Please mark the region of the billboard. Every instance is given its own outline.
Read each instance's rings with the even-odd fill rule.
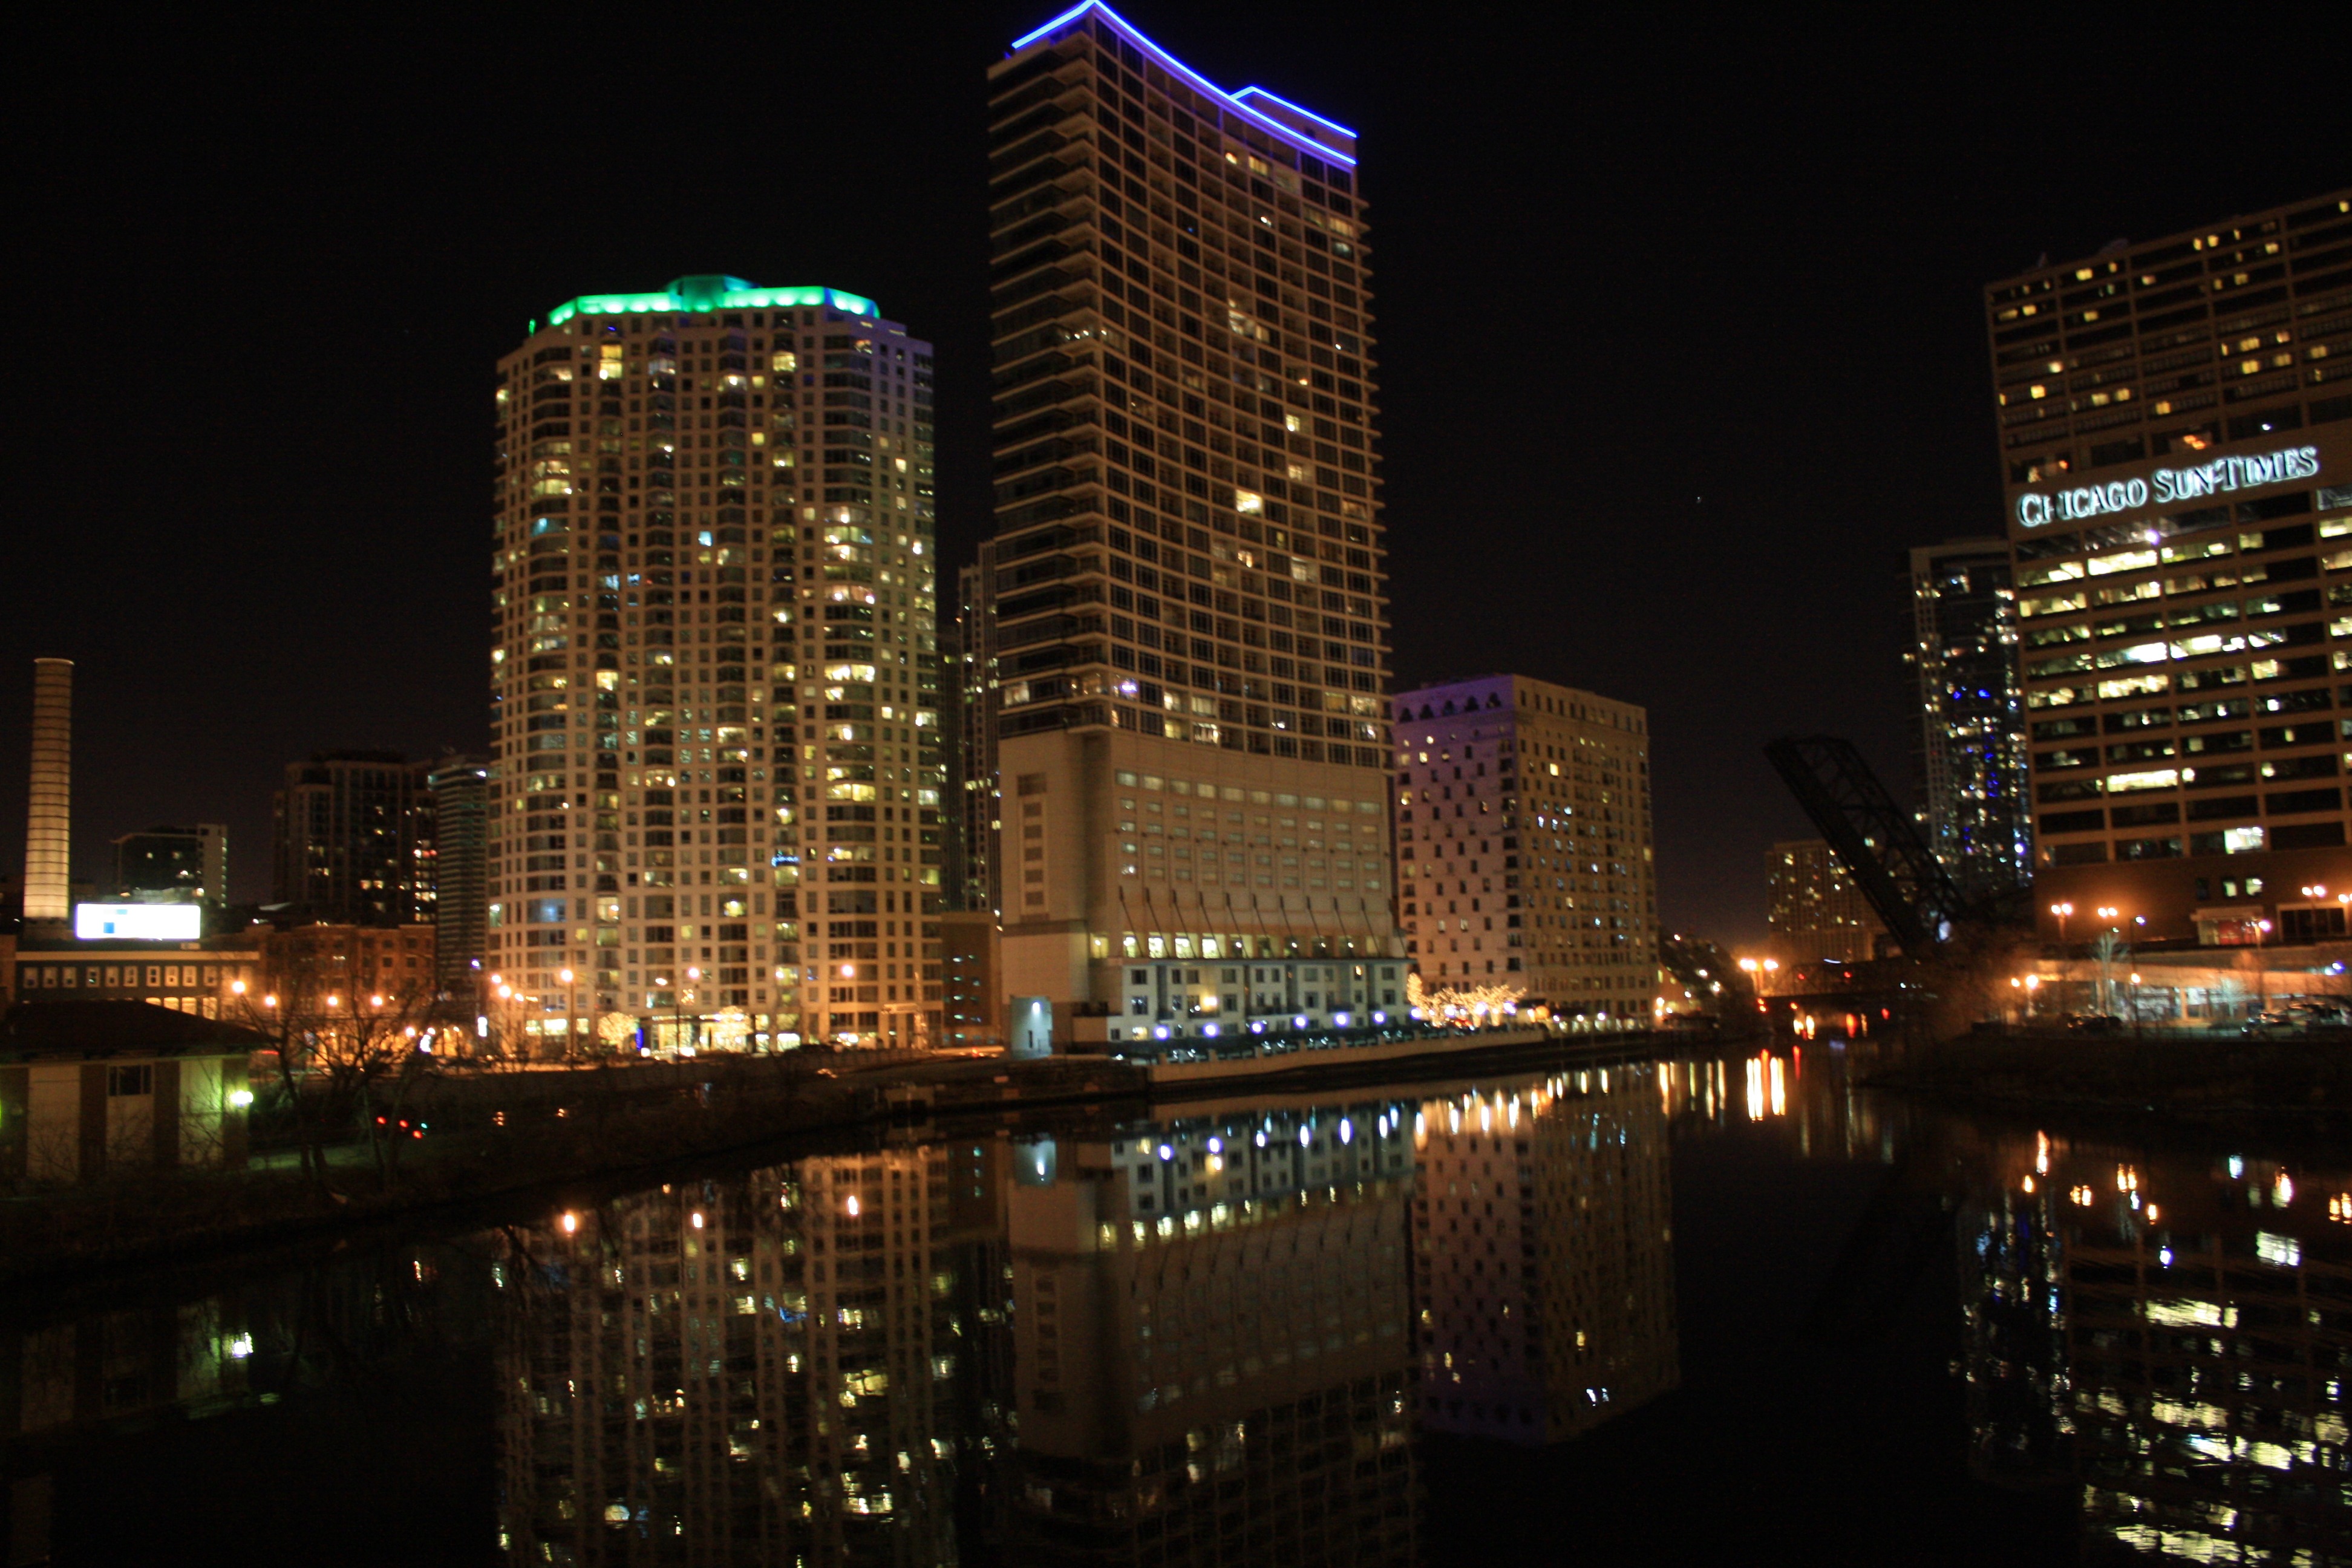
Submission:
[[[202,936],[203,906],[196,904],[112,904],[81,903],[75,905],[75,936],[81,941],[127,941],[194,942]]]

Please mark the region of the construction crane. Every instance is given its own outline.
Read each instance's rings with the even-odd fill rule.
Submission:
[[[1954,923],[1969,912],[1948,872],[1929,850],[1911,817],[1895,805],[1853,745],[1842,738],[1817,735],[1778,739],[1766,745],[1766,753],[1872,908],[1907,953],[1921,954],[1950,936]]]

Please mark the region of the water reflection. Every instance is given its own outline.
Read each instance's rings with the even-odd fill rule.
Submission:
[[[1575,1436],[1675,1386],[1678,1381],[1665,1110],[1666,1083],[1654,1065],[1562,1074],[1536,1084],[1425,1102],[1415,1115],[1414,1313],[1419,1360],[1418,1414],[1423,1429],[1541,1443]]]
[[[503,1293],[500,1538],[514,1562],[945,1563],[953,1561],[954,1394],[961,1330],[944,1148],[920,1145],[772,1167],[729,1180],[667,1186],[509,1234],[493,1274]]]
[[[1414,1161],[1407,1103],[1389,1100],[1335,1107],[1257,1108],[1171,1118],[1057,1144],[1050,1179],[1015,1183],[1008,1214],[1014,1291],[1016,1441],[1004,1522],[1007,1556],[1020,1563],[1336,1562],[1408,1564],[1415,1559],[1417,1498],[1410,1438],[1406,1217]]]
[[[513,1563],[1413,1563],[1463,1529],[1423,1488],[1433,1454],[1514,1454],[1563,1475],[1594,1451],[1574,1440],[1646,1404],[1654,1434],[1688,1418],[1677,1303],[1723,1298],[1724,1262],[1675,1244],[1673,1149],[1759,1141],[1782,1163],[1738,1165],[1763,1181],[1810,1164],[1864,1173],[1839,1263],[1806,1289],[1814,1343],[1883,1338],[1928,1258],[1961,1263],[1937,1311],[1958,1352],[1970,1468],[1983,1482],[2074,1496],[2085,1543],[2168,1559],[2316,1565],[2347,1561],[2344,1379],[2352,1375],[2352,1189],[2343,1162],[2153,1150],[1941,1113],[1856,1089],[1842,1046],[1816,1041],[1794,1050],[1585,1068],[1475,1084],[1172,1107],[1137,1121],[1074,1113],[964,1134],[924,1132],[541,1213],[476,1236],[388,1247],[150,1298],[14,1312],[0,1329],[0,1531],[13,1562],[99,1563],[155,1555],[203,1495],[236,1496],[244,1453],[303,1454],[286,1551],[240,1537],[247,1560],[291,1560],[351,1498],[395,1497],[379,1561],[489,1554]],[[156,1454],[187,1495],[150,1527],[103,1502],[125,1453]],[[1950,1384],[1905,1394],[1934,1406]]]
[[[2003,1480],[2061,1480],[2080,1488],[2085,1536],[2164,1560],[2294,1565],[2352,1562],[2352,1458],[2347,1458],[2346,1388],[2352,1373],[2352,1205],[2341,1195],[2352,1184],[2342,1157],[2316,1165],[2226,1154],[2203,1157],[2115,1142],[2016,1131],[1973,1150],[1979,1184],[1966,1216],[1968,1366],[1977,1464]]]

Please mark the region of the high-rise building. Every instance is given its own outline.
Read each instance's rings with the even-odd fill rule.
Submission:
[[[1648,1017],[1659,979],[1648,733],[1644,709],[1583,691],[1507,674],[1427,687],[1395,698],[1397,856],[1401,918],[1422,984],[1433,992],[1496,986],[1524,991],[1524,1005],[1546,1005],[1563,1014]]]
[[[126,897],[161,897],[203,903],[216,910],[226,903],[226,862],[227,832],[224,824],[200,824],[190,826],[161,826],[115,838],[113,893]]]
[[[2025,784],[2027,748],[2019,681],[2015,602],[2008,542],[2001,539],[1971,539],[1912,549],[1909,566],[1915,645],[1908,657],[1917,678],[1923,825],[1932,850],[1968,898],[1983,901],[2031,881],[2031,817]]]
[[[2015,576],[2035,814],[2036,905],[2050,935],[2059,931],[2052,907],[2115,907],[2150,940],[2252,936],[2267,921],[2342,931],[2342,906],[2307,889],[2352,887],[2335,681],[2352,658],[2352,188],[2138,245],[2124,244],[1989,285],[1985,300]]]
[[[1886,930],[1825,840],[1811,839],[1776,843],[1768,856],[1768,921],[1773,945],[1788,961],[1803,963],[1831,961],[1852,963],[1872,959],[1877,941]]]
[[[950,908],[996,912],[1002,904],[994,853],[1002,820],[993,716],[994,652],[985,584],[992,573],[990,548],[983,542],[979,563],[960,568],[952,669],[957,697],[958,744],[954,751],[952,823],[954,842],[949,894]]]
[[[862,298],[824,288],[763,289],[729,278],[687,277],[655,293],[589,296],[559,306],[500,364],[489,916],[490,963],[544,1033],[599,1034],[597,1014],[635,1018],[656,1041],[917,1043],[939,1038],[938,939],[944,769],[940,745],[932,477],[932,353]]]
[[[1220,90],[1099,3],[1087,3],[1020,39],[990,75],[996,511],[981,590],[994,659],[992,710],[1003,803],[995,872],[1003,916],[1005,985],[1066,1044],[1289,1027],[1399,989],[1384,842],[1386,614],[1364,234],[1352,132],[1261,89]]]
[[[480,1000],[480,977],[488,973],[487,942],[488,841],[491,764],[483,759],[451,755],[436,763],[427,775],[435,818],[435,975],[439,989],[471,1005]]]
[[[274,802],[273,879],[276,900],[324,921],[356,925],[387,925],[432,921],[434,900],[432,812],[426,768],[390,751],[318,752],[307,762],[289,763]]]

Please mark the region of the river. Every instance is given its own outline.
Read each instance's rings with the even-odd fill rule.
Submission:
[[[69,1292],[27,1292],[0,1311],[0,1563],[36,1563],[1319,1564],[2222,1562],[2322,1567],[2352,1563],[2345,1381],[2352,1376],[2352,1180],[2346,1153],[1970,1115],[1854,1088],[1866,1043],[1823,1040],[1722,1059],[1701,1056],[1492,1079],[1173,1103],[1143,1114],[1065,1112],[704,1163],[646,1189],[592,1191],[458,1228]]]

